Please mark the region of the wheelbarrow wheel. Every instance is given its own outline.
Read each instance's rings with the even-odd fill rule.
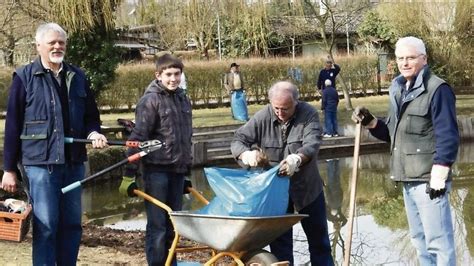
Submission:
[[[265,250],[259,249],[261,250],[255,250],[247,252],[242,258],[242,262],[246,265],[251,265],[252,263],[256,263],[262,265],[270,265],[273,263],[278,262],[278,259],[271,253]]]

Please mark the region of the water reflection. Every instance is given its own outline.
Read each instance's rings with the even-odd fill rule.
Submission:
[[[409,265],[416,264],[416,255],[410,241],[401,188],[388,179],[389,154],[361,155],[359,162],[359,174],[357,190],[356,211],[356,218],[354,222],[351,264],[364,265],[384,264],[391,265]],[[453,191],[450,193],[455,230],[456,251],[459,265],[474,265],[474,144],[462,143],[457,162],[453,167],[455,178],[453,182]],[[342,264],[343,258],[344,243],[347,229],[346,224],[348,211],[352,165],[352,158],[341,158],[320,162],[320,171],[325,183],[325,190],[327,202],[328,220],[330,231],[334,257],[338,264]],[[85,215],[85,220],[95,220],[102,224],[113,224],[117,227],[126,228],[144,228],[143,205],[142,200],[137,198],[129,199],[122,198],[118,193],[119,179],[103,184],[89,184],[84,189],[83,196]],[[295,225],[295,259],[297,264],[303,264],[309,261],[304,234],[300,226]],[[202,192],[207,199],[213,199],[213,194],[208,185],[202,169],[194,169],[191,176],[194,187]],[[197,201],[186,197],[184,203],[185,209],[197,209],[203,206]]]

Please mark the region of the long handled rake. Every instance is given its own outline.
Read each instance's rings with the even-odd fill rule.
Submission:
[[[349,266],[350,260],[352,239],[353,225],[355,209],[355,205],[357,184],[358,171],[359,157],[360,141],[361,135],[361,124],[360,122],[356,124],[355,141],[354,148],[353,163],[351,185],[351,190],[350,197],[348,229],[347,237],[345,245],[344,260],[343,266]]]

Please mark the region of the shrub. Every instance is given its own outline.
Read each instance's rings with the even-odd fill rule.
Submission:
[[[0,69],[0,110],[2,111],[6,110],[7,105],[8,91],[11,84],[12,78],[13,69],[5,67],[1,68]]]

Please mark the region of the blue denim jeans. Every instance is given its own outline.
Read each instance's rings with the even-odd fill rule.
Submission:
[[[420,265],[455,265],[456,263],[453,229],[449,200],[449,192],[451,189],[451,182],[446,183],[448,192],[444,196],[431,200],[426,192],[426,182],[405,182],[403,189],[404,201],[408,219],[411,241],[416,249]]]
[[[333,135],[337,134],[338,129],[337,122],[337,112],[327,111],[324,112],[325,116],[324,118],[325,126],[325,134]]]
[[[145,238],[146,240],[145,246],[148,265],[155,265],[160,266],[165,264],[168,255],[168,251],[171,246],[174,236],[174,230],[167,212],[163,209],[150,202],[145,201],[145,205],[147,217],[146,234]],[[169,206],[172,210],[177,211],[181,210],[182,206],[182,201],[184,181],[184,174],[178,174],[166,172],[160,172],[149,170],[145,167],[143,176],[144,182],[145,192]],[[176,265],[175,258],[172,265]]]
[[[310,216],[301,220],[301,224],[306,235],[308,243],[308,247],[310,255],[311,265],[332,266],[334,263],[331,253],[331,249],[328,232],[328,228],[326,216],[326,210],[324,193],[322,191],[319,196],[310,204],[298,212],[300,214],[307,214]],[[289,261],[290,265],[294,265],[292,228],[270,244],[271,252],[277,257],[279,261]],[[291,213],[293,208],[291,200],[290,200],[288,212]]]
[[[25,170],[29,181],[30,191],[33,208],[33,265],[76,265],[82,232],[81,221],[82,210],[81,201],[81,187],[62,195],[61,188],[84,178],[85,168],[83,164],[62,164],[60,165],[36,166],[25,166]]]

